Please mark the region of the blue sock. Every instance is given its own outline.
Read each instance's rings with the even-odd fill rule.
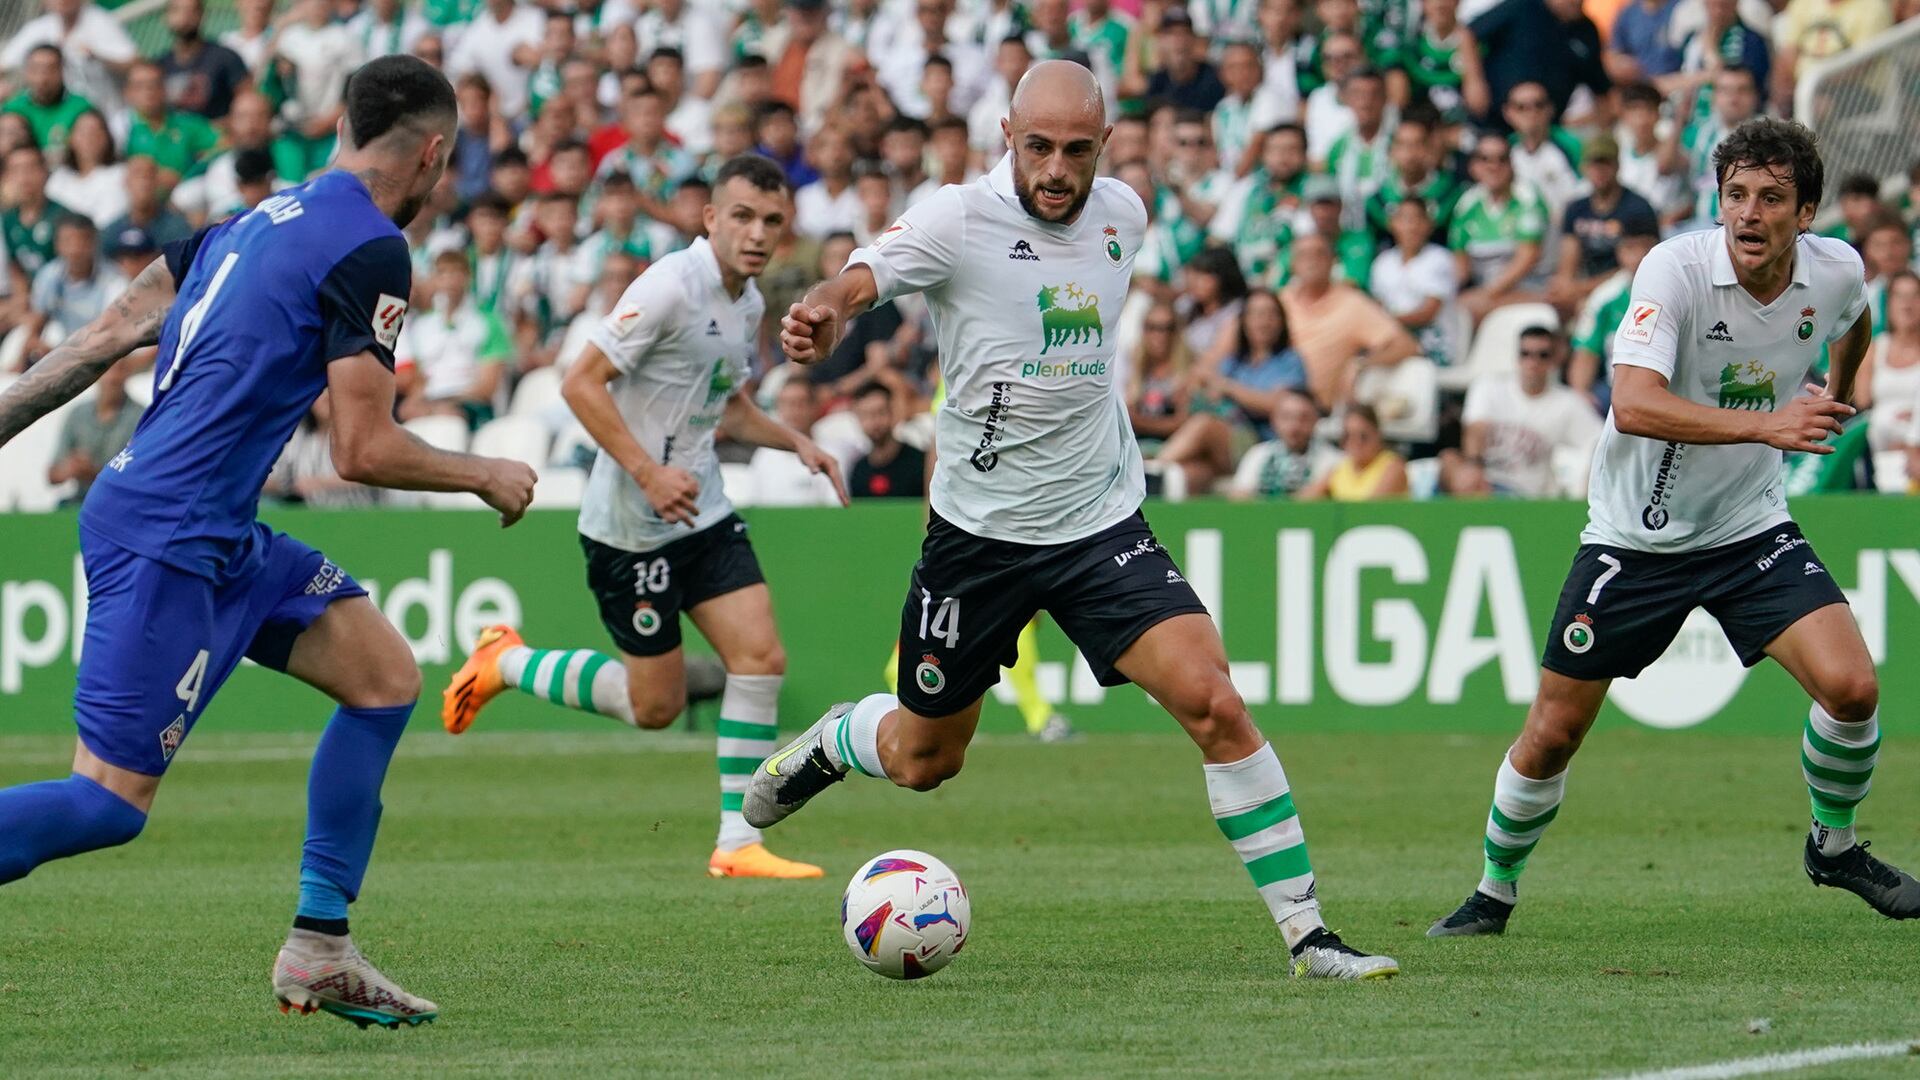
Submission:
[[[147,815],[91,779],[74,774],[64,780],[40,782],[0,790],[0,885],[23,878],[39,865],[52,860],[123,844],[135,838],[143,829]]]
[[[346,933],[346,905],[357,898],[370,857],[381,813],[379,794],[389,763],[414,707],[409,705],[377,709],[337,709],[320,740],[313,759],[309,782],[309,817],[302,864],[300,903],[295,925],[331,933]]]

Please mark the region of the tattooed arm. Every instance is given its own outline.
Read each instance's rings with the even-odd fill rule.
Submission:
[[[0,447],[8,442],[35,421],[70,400],[97,381],[108,367],[136,349],[157,342],[175,292],[175,283],[164,258],[156,258],[101,315],[50,351],[0,396]]]

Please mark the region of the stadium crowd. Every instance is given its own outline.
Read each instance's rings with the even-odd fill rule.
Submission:
[[[776,321],[791,302],[938,185],[970,181],[997,162],[1011,87],[1037,59],[1076,58],[1105,85],[1112,129],[1100,170],[1137,191],[1152,218],[1130,301],[1117,318],[1119,381],[1156,490],[1175,498],[1219,491],[1244,499],[1578,494],[1608,400],[1609,349],[1635,265],[1660,238],[1715,224],[1714,146],[1747,116],[1791,113],[1797,72],[1920,15],[1920,0],[1239,0],[609,0],[168,0],[145,50],[116,14],[86,0],[47,0],[0,48],[0,372],[18,372],[95,314],[163,246],[327,167],[346,76],[367,58],[408,51],[444,68],[459,95],[459,133],[446,182],[411,228],[416,290],[400,344],[401,414],[427,438],[536,460],[562,489],[592,451],[558,397],[559,374],[639,270],[698,235],[710,177],[727,157],[754,149],[778,162],[795,186],[795,226],[758,282],[768,305],[752,391],[765,406],[842,457],[855,497],[920,496],[939,366],[925,307],[913,297],[863,315],[828,361],[806,369],[780,362]],[[1831,228],[1863,251],[1878,336],[1840,453],[1791,463],[1792,489],[1905,488],[1920,471],[1920,162],[1903,184],[1868,175],[1829,176],[1840,211]],[[77,494],[124,441],[140,415],[140,355],[64,418],[47,480]],[[269,481],[270,495],[321,505],[370,505],[376,496],[332,474],[324,397]],[[740,503],[807,504],[833,498],[789,453],[737,450],[727,471]]]

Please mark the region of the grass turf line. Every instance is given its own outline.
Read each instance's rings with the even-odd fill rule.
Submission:
[[[0,1071],[9,1075],[400,1076],[751,1072],[1058,1076],[1158,1074],[1583,1078],[1920,1033],[1910,982],[1920,929],[1884,921],[1847,894],[1809,887],[1798,865],[1806,811],[1793,740],[1607,730],[1590,742],[1571,778],[1567,803],[1522,883],[1523,905],[1505,939],[1431,942],[1422,936],[1476,881],[1480,830],[1503,738],[1345,735],[1280,738],[1332,923],[1360,947],[1396,954],[1407,974],[1384,986],[1291,982],[1279,937],[1209,817],[1196,757],[1178,736],[1093,738],[1053,747],[990,739],[955,782],[925,797],[854,778],[769,835],[774,850],[826,866],[825,882],[712,881],[703,874],[715,824],[713,759],[703,752],[593,753],[594,740],[498,737],[452,755],[423,724],[390,773],[381,843],[355,916],[356,936],[377,964],[445,1010],[434,1027],[390,1034],[275,1012],[266,975],[291,911],[304,809],[304,761],[192,754],[248,747],[245,737],[199,735],[172,771],[146,835],[129,847],[50,865],[0,892]],[[951,969],[915,985],[878,980],[847,955],[836,924],[839,890],[859,862],[894,846],[923,847],[953,864],[974,895],[974,938]],[[1862,830],[1895,863],[1920,865],[1920,754],[1894,739],[1885,750]],[[1795,1076],[1914,1076],[1904,1060],[1852,1062]],[[0,784],[50,776],[47,765],[0,764]]]

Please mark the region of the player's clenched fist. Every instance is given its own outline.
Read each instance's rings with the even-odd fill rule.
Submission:
[[[693,526],[698,516],[699,481],[687,470],[673,466],[655,466],[636,478],[652,507],[662,520]]]
[[[803,364],[813,363],[830,354],[836,344],[840,329],[836,313],[832,307],[794,303],[782,321],[781,343],[784,351],[790,359]]]
[[[503,527],[511,526],[522,517],[532,500],[537,477],[533,469],[522,462],[492,458],[488,462],[489,482],[485,490],[478,493],[485,502],[500,513]]]

